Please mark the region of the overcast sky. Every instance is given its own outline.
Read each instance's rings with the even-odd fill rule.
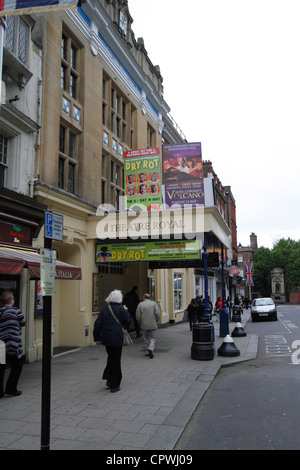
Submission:
[[[251,232],[257,233],[258,245],[273,248],[273,243],[280,238],[300,239],[300,29],[300,0],[201,0],[128,0],[129,10],[134,21],[132,27],[136,38],[143,37],[148,56],[154,65],[159,65],[163,79],[165,100],[171,109],[170,113],[185,134],[188,142],[201,142],[203,159],[212,161],[214,170],[224,185],[230,185],[236,201],[238,240],[243,246],[249,245]]]

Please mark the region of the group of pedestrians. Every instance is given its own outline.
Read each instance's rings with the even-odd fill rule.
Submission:
[[[187,314],[191,332],[193,325],[197,322],[203,321],[207,321],[207,320],[204,316],[205,300],[202,295],[198,294],[197,295],[196,297],[192,299],[187,308]],[[209,297],[209,312],[207,312],[209,315],[209,319],[211,318],[212,310],[212,303]]]
[[[238,305],[242,307],[243,308],[247,309],[251,306],[251,302],[248,296],[247,295],[245,296],[241,295],[237,295],[235,298],[235,305]]]
[[[154,356],[154,351],[156,339],[157,324],[160,318],[160,312],[157,304],[151,299],[149,294],[145,293],[141,302],[137,293],[137,285],[133,287],[123,298],[121,290],[113,290],[105,300],[107,304],[102,310],[95,321],[93,333],[94,341],[105,345],[107,354],[107,361],[102,378],[106,381],[106,385],[112,393],[119,391],[122,378],[121,363],[123,340],[123,332],[122,327],[127,330],[133,319],[137,338],[143,335],[144,345],[143,350],[151,360]],[[27,323],[20,309],[14,306],[14,296],[12,292],[6,291],[1,295],[0,318],[0,354],[0,399],[5,395],[12,396],[19,396],[22,392],[16,388],[21,374],[23,361],[23,352],[21,330]],[[209,298],[209,312],[205,312],[205,301],[199,293],[188,305],[187,314],[191,331],[195,322],[207,321],[203,313],[209,313],[209,320],[214,312],[218,315],[222,307],[222,297],[217,298],[214,308]],[[7,362],[11,365],[10,373],[4,388],[4,378]],[[236,298],[235,303],[245,306],[250,301],[246,298]],[[229,296],[226,301],[226,305],[230,310],[233,305]]]
[[[123,332],[121,326],[127,330],[133,320],[135,325],[136,337],[140,337],[142,332],[144,342],[144,346],[143,350],[147,352],[147,356],[152,359],[155,346],[157,325],[160,318],[160,312],[157,304],[151,299],[149,294],[145,293],[141,302],[137,293],[137,286],[133,286],[130,292],[125,295],[124,300],[121,290],[113,290],[105,300],[107,304],[100,313],[96,320],[94,325],[93,336],[96,343],[105,345],[107,354],[107,362],[102,377],[106,381],[106,385],[112,393],[119,391],[122,378],[121,363],[121,359],[123,343]]]

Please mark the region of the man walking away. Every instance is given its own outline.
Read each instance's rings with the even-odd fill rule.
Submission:
[[[153,359],[153,353],[155,345],[156,339],[157,322],[159,321],[160,317],[160,311],[156,303],[150,299],[150,294],[146,293],[143,296],[143,301],[138,304],[136,312],[136,318],[140,325],[143,335],[145,347],[148,352],[149,357]]]
[[[141,336],[139,323],[137,322],[136,315],[136,309],[140,301],[139,297],[136,291],[137,291],[138,287],[137,286],[133,286],[131,290],[124,296],[123,303],[127,308],[134,322],[136,334],[136,338],[140,337]]]

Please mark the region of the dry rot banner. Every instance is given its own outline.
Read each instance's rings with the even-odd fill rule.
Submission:
[[[106,244],[107,245],[97,244],[96,247],[96,263],[140,261],[175,260],[179,260],[200,259],[200,240],[181,240],[179,241],[169,241],[145,242]]]
[[[163,148],[163,172],[165,188],[165,203],[169,206],[180,205],[178,206],[190,205],[194,206],[199,205],[204,205],[203,167],[202,160],[201,143],[189,143],[185,144],[165,145]]]
[[[148,149],[141,149],[124,152],[124,169],[125,187],[127,199],[127,209],[137,209],[138,207],[145,208],[148,210],[155,209],[160,210],[162,202],[162,188],[161,167],[160,148],[150,148]]]

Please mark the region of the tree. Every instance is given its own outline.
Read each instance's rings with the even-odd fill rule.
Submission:
[[[279,267],[285,270],[285,290],[288,299],[292,289],[300,285],[300,241],[295,241],[289,238],[287,239],[279,239],[274,245],[272,250],[262,247],[257,250],[254,255],[254,284],[257,290],[261,291],[262,295],[268,296],[271,294],[270,277],[270,270]]]
[[[261,247],[255,252],[253,260],[254,262],[254,283],[255,289],[261,292],[262,296],[269,296],[271,288],[270,285],[270,271],[273,267],[272,262],[272,256],[270,248]]]

